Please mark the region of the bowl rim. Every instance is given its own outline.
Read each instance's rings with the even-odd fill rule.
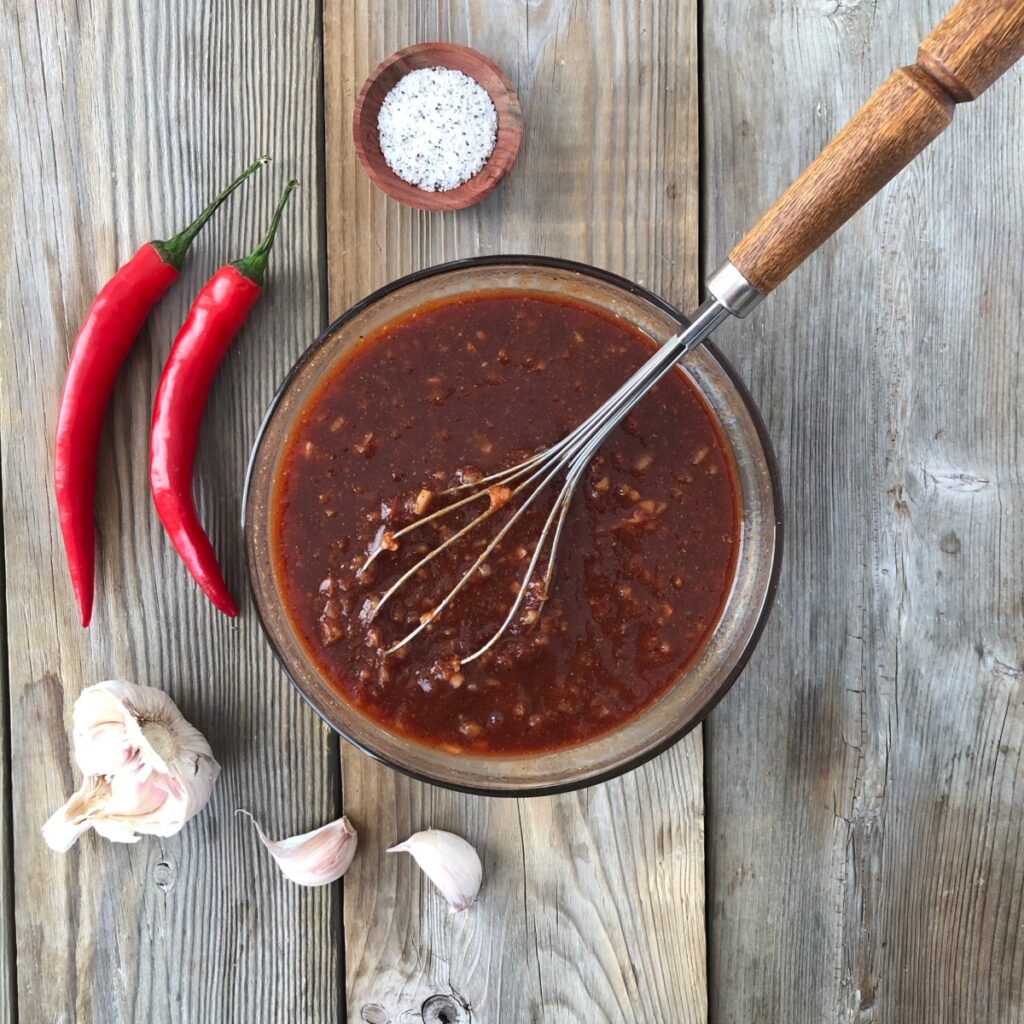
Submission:
[[[774,604],[781,571],[784,541],[784,512],[781,483],[776,456],[764,420],[742,378],[716,346],[707,341],[702,342],[730,380],[750,416],[765,456],[772,497],[774,541],[771,568],[762,603],[748,640],[720,686],[685,721],[653,747],[604,771],[567,783],[504,789],[459,784],[404,766],[353,737],[322,714],[291,673],[264,618],[255,595],[254,566],[250,560],[248,538],[248,509],[253,471],[268,426],[295,377],[341,326],[370,306],[407,285],[462,270],[484,267],[544,267],[586,275],[624,290],[650,303],[685,327],[690,321],[682,312],[649,289],[619,275],[581,262],[554,257],[515,254],[468,257],[428,267],[400,277],[367,295],[333,320],[299,356],[277,389],[257,430],[245,473],[240,522],[249,595],[263,634],[292,687],[335,733],[363,753],[401,774],[448,790],[482,796],[513,798],[541,796],[577,791],[626,774],[661,755],[699,725],[732,688],[757,647]]]
[[[469,208],[489,196],[507,175],[515,163],[522,140],[522,109],[515,87],[503,69],[483,53],[465,44],[438,40],[416,43],[396,50],[377,64],[369,74],[360,88],[353,106],[351,131],[356,155],[365,174],[378,189],[394,201],[409,207],[429,212],[445,212]],[[452,67],[444,59],[454,51],[462,54],[468,62],[484,68],[501,85],[501,96],[474,77],[475,81],[488,93],[497,114],[496,140],[493,150],[477,173],[453,189],[435,192],[422,190],[401,178],[382,160],[380,167],[369,158],[363,142],[364,113],[370,92],[394,65],[411,56],[436,54],[438,67]],[[510,148],[500,145],[504,136],[513,140]]]

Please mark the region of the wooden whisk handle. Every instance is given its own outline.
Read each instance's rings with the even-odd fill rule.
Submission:
[[[955,104],[976,98],[1024,54],[1024,0],[961,0],[920,45],[915,65],[896,70],[733,249],[728,259],[760,293],[770,292],[950,124]]]

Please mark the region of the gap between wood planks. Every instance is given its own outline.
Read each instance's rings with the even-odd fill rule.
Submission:
[[[705,106],[704,67],[704,0],[695,0],[696,128],[697,171],[696,264],[698,279],[696,285],[698,302],[704,295],[704,280],[712,270],[709,260],[706,228],[707,206],[705,202],[706,170],[706,156],[703,141],[703,122]],[[714,953],[712,918],[708,897],[712,880],[711,849],[708,837],[711,833],[710,775],[712,759],[711,730],[707,727],[706,719],[700,723],[703,768],[701,782],[703,797],[704,837],[704,880],[705,988],[709,988],[712,975],[712,960]],[[708,1020],[710,1021],[710,996],[709,992]],[[711,254],[711,259],[716,260],[715,254]]]
[[[315,4],[315,35],[319,46],[320,64],[319,73],[316,77],[316,108],[321,130],[315,134],[316,142],[315,163],[319,198],[317,232],[326,244],[327,233],[326,162],[325,67],[323,0]],[[338,938],[338,954],[336,960],[336,984],[340,1021],[349,1020],[347,1000],[346,970],[346,940],[344,924],[345,883],[343,879],[336,883],[339,897],[333,903],[331,918],[332,927]],[[328,778],[337,779],[335,809],[337,818],[344,814],[344,780],[341,761],[340,736],[332,730],[327,770]],[[320,327],[326,327],[330,313],[328,298],[328,267],[326,259],[320,259],[319,264]]]

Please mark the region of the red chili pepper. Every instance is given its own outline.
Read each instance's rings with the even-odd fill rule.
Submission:
[[[184,231],[168,240],[146,242],[111,278],[96,297],[83,322],[74,344],[58,411],[54,463],[54,480],[57,506],[73,589],[80,609],[83,627],[90,623],[93,602],[95,554],[94,509],[96,464],[103,419],[120,368],[152,307],[176,279],[193,240],[218,207],[248,176],[270,159],[261,156],[224,189]]]
[[[211,544],[198,519],[192,495],[192,477],[202,415],[212,380],[229,346],[261,293],[268,259],[284,206],[297,182],[290,181],[283,192],[264,240],[250,255],[220,268],[200,291],[173,344],[156,392],[150,440],[150,479],[155,508],[171,542],[201,589],[219,610],[232,617],[238,612],[229,592]]]

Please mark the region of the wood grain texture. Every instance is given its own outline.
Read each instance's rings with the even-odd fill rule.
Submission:
[[[1024,55],[1024,3],[1019,0],[961,0],[922,42],[918,50],[918,63],[943,84],[958,101],[975,99]]]
[[[722,334],[722,344],[749,380],[778,445],[788,512],[786,565],[772,621],[749,669],[707,723],[711,1018],[719,1024],[767,1020],[918,1024],[1013,1024],[1024,1017],[1024,943],[1021,939],[1024,862],[1024,607],[1024,468],[1019,397],[1024,380],[1020,327],[1024,201],[1019,186],[1024,75],[1019,67],[957,115],[957,123],[747,320]],[[944,12],[942,2],[784,3],[704,7],[704,134],[708,269],[850,114]]]
[[[694,299],[697,239],[696,8],[694,3],[590,4],[429,0],[386,6],[362,1],[325,6],[326,183],[331,314],[403,273],[457,257],[499,252],[533,252],[586,260],[633,277],[686,305]],[[342,746],[346,811],[369,831],[345,884],[347,987],[351,1021],[440,1020],[443,1008],[452,1022],[685,1022],[706,1020],[703,896],[701,740],[697,733],[668,754],[623,779],[570,796],[507,802],[462,796],[415,783]],[[480,205],[457,213],[419,214],[386,199],[365,177],[353,154],[348,124],[357,91],[376,62],[402,46],[435,38],[473,45],[507,71],[522,100],[525,128],[521,153],[505,182]],[[480,903],[467,915],[453,916],[407,858],[385,856],[384,847],[427,825],[463,833],[484,852],[485,887]]]
[[[828,145],[818,154],[729,253],[729,259],[762,294],[772,291],[947,127],[953,117],[953,101],[914,65],[894,71]]]
[[[307,891],[285,883],[234,808],[251,808],[274,834],[299,832],[336,815],[339,803],[336,741],[286,685],[248,608],[234,625],[204,602],[166,541],[151,506],[145,467],[152,397],[163,360],[196,290],[218,265],[249,250],[260,236],[284,179],[294,173],[303,182],[278,234],[266,294],[220,370],[212,391],[197,471],[199,505],[237,597],[245,596],[238,519],[244,465],[259,419],[279,379],[322,322],[319,25],[315,6],[305,3],[140,5],[126,1],[34,4],[20,1],[0,19],[4,90],[0,176],[8,239],[0,255],[4,313],[0,327],[2,467],[12,731],[19,1024],[331,1020],[339,1017],[339,891]],[[88,303],[112,271],[145,239],[179,230],[221,184],[262,150],[278,158],[217,215],[196,245],[182,278],[163,300],[121,373],[102,444],[98,485],[98,598],[92,630],[79,629],[64,562],[50,486],[55,412],[71,341]],[[38,828],[74,785],[66,728],[72,703],[85,684],[117,676],[164,686],[208,737],[224,769],[211,805],[177,837],[118,847],[89,834],[65,857],[46,850]]]

